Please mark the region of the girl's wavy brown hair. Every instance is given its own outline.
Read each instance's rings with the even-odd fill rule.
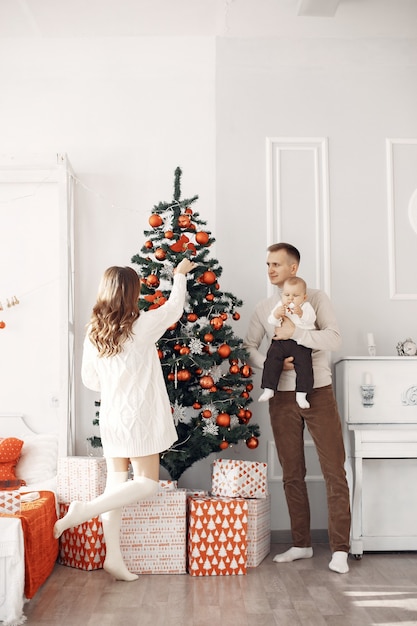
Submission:
[[[105,271],[100,283],[96,303],[93,309],[90,323],[89,338],[98,351],[99,357],[108,357],[120,353],[123,349],[123,345],[133,334],[132,328],[133,324],[139,316],[138,302],[140,290],[140,280],[134,268],[113,266]]]

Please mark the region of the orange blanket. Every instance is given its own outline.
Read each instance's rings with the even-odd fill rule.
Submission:
[[[53,527],[57,517],[54,493],[47,491],[40,491],[40,498],[32,502],[22,503],[20,514],[15,516],[20,518],[22,524],[24,539],[25,565],[25,584],[24,593],[26,598],[31,599],[52,572],[58,555],[58,541],[53,536]]]

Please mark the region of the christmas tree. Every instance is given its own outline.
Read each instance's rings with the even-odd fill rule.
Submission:
[[[259,426],[250,422],[252,414],[248,407],[252,400],[250,393],[253,387],[251,377],[252,371],[247,362],[248,355],[240,338],[235,335],[232,325],[240,316],[237,310],[243,303],[232,294],[221,290],[219,282],[222,270],[217,260],[209,257],[210,247],[215,241],[205,223],[192,208],[199,196],[181,200],[181,171],[178,167],[175,172],[173,201],[160,203],[153,208],[149,221],[150,229],[143,232],[146,238],[140,254],[134,255],[131,262],[138,265],[142,283],[139,306],[141,310],[148,310],[163,305],[170,293],[174,268],[186,255],[199,265],[188,277],[188,297],[182,318],[167,330],[158,343],[158,351],[171,404],[178,437],[172,447],[161,454],[161,464],[176,481],[188,467],[209,455],[244,440],[249,449],[258,446]]]
[[[240,317],[237,310],[243,303],[233,295],[220,289],[219,278],[223,271],[217,260],[209,257],[209,248],[215,241],[205,223],[192,208],[199,196],[181,200],[181,171],[178,167],[175,172],[174,195],[172,202],[162,202],[153,208],[149,221],[151,229],[144,232],[146,239],[140,253],[132,257],[132,263],[137,264],[141,278],[141,293],[138,308],[146,311],[163,305],[169,297],[175,267],[186,255],[199,265],[187,278],[188,296],[183,314],[179,321],[168,329],[158,342],[158,351],[179,439],[170,448],[162,453],[160,462],[173,480],[178,480],[185,470],[199,460],[244,440],[249,449],[258,447],[259,425],[249,423],[253,413],[247,408],[252,401],[250,394],[253,388],[251,367],[247,364],[247,353],[229,321],[234,324]],[[93,436],[88,439],[93,449],[101,446],[101,437]],[[99,425],[99,407],[92,424]]]

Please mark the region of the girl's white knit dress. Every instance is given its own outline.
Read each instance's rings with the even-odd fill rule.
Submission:
[[[123,345],[123,349],[119,354],[109,357],[98,357],[97,350],[88,338],[88,331],[85,337],[81,372],[84,386],[101,393],[99,423],[104,456],[127,458],[150,455],[164,451],[177,440],[177,433],[174,425],[170,403],[156,347],[156,343],[166,330],[182,316],[186,291],[186,277],[182,274],[175,274],[170,298],[161,307],[141,313],[133,326],[134,336]]]

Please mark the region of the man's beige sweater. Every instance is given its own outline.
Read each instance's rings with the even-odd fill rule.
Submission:
[[[312,356],[315,388],[326,386],[332,383],[332,379],[328,352],[338,350],[341,344],[341,339],[339,329],[330,300],[324,292],[316,289],[307,289],[308,300],[316,313],[316,330],[305,330],[295,327],[292,339],[298,343],[312,349]],[[277,304],[281,297],[281,293],[278,289],[275,294],[269,298],[262,300],[257,306],[251,318],[246,336],[243,343],[250,355],[249,364],[253,367],[263,368],[265,356],[259,349],[264,339],[268,340],[268,348],[274,334],[274,327],[268,323],[268,318],[273,307]],[[295,370],[284,370],[281,375],[278,387],[278,391],[293,391],[295,387]]]

